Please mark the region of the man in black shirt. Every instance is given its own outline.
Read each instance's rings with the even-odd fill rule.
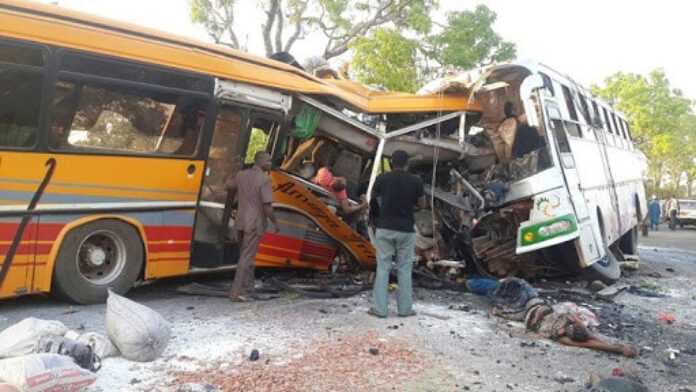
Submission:
[[[375,221],[376,231],[374,244],[377,250],[377,271],[373,291],[373,306],[368,313],[378,317],[386,317],[388,313],[388,284],[392,261],[396,259],[397,276],[399,287],[397,299],[398,311],[399,316],[407,317],[415,314],[412,308],[412,269],[415,258],[415,242],[416,241],[414,211],[417,205],[425,207],[423,183],[420,178],[407,172],[408,154],[400,149],[393,153],[391,160],[392,171],[378,176],[373,187],[372,197],[377,199],[379,207]]]

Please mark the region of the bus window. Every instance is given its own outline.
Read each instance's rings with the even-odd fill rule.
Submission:
[[[244,122],[241,113],[237,110],[231,107],[222,107],[218,111],[214,132],[208,155],[208,159],[207,168],[202,195],[203,200],[224,203],[226,191],[224,188],[225,181],[232,178],[241,167],[242,160],[241,155],[242,150],[240,143],[241,136],[244,129]]]
[[[598,107],[596,101],[592,100],[593,116],[593,121],[592,125],[596,128],[601,128],[603,127],[601,118]]]
[[[573,101],[573,97],[571,92],[567,86],[563,85],[562,84],[562,88],[564,97],[569,114],[571,120],[578,121],[578,118],[576,109]]]
[[[565,127],[567,131],[568,134],[574,137],[581,137],[581,132],[579,124],[569,121],[564,121]]]
[[[604,115],[604,122],[606,126],[606,130],[610,133],[613,134],[614,132],[610,122],[608,113],[606,109],[604,108],[602,108]]]
[[[29,148],[35,145],[38,131],[43,87],[43,80],[42,68],[44,64],[44,51],[36,47],[0,42],[0,147],[23,148]]]
[[[567,153],[571,152],[570,147],[568,140],[567,135],[564,129],[563,121],[558,119],[551,119],[550,124],[551,124],[551,128],[556,139],[558,143],[559,149],[561,153]]]
[[[247,165],[252,164],[256,153],[260,151],[266,151],[274,157],[281,156],[285,149],[285,140],[281,140],[280,126],[280,122],[266,117],[255,117],[251,123],[251,131],[247,145],[244,163]],[[276,154],[276,149],[279,149]],[[276,165],[278,162],[274,162]]]
[[[590,114],[589,109],[587,102],[587,100],[585,96],[581,94],[578,94],[579,99],[581,106],[581,112],[586,122],[586,124],[591,124]]]
[[[611,113],[611,115],[613,126],[616,131],[617,136],[620,137],[621,137],[621,131],[617,124],[615,114],[613,113]]]
[[[59,150],[83,150],[192,156],[196,151],[204,121],[207,104],[206,100],[167,93],[154,92],[114,86],[106,86],[60,81],[56,85],[56,91],[51,110],[52,119],[49,140],[50,147]]]

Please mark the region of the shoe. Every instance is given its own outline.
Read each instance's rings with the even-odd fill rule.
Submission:
[[[375,309],[371,308],[367,311],[367,315],[368,314],[375,317],[380,318],[385,318],[388,316],[384,315],[380,315],[379,313],[377,313]]]
[[[404,314],[398,314],[399,317],[411,317],[416,315],[417,313],[413,310],[409,312]]]

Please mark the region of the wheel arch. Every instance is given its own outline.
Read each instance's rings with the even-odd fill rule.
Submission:
[[[144,260],[142,269],[138,277],[142,278],[147,267],[148,254],[147,245],[147,235],[144,229],[144,225],[137,220],[127,216],[115,214],[100,214],[79,218],[70,222],[63,227],[54,241],[48,256],[46,270],[45,280],[41,286],[46,287],[48,292],[52,286],[55,269],[56,261],[64,240],[69,232],[83,225],[101,220],[110,219],[120,221],[134,228],[138,232],[142,247]]]

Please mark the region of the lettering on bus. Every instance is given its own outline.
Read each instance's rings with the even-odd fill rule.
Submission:
[[[343,244],[362,264],[373,264],[375,260],[375,251],[370,242],[355,232],[345,223],[332,213],[323,203],[300,184],[290,177],[282,173],[273,171],[271,175],[273,183],[274,202],[282,205],[286,205],[304,213],[319,225],[319,227],[335,240]]]

